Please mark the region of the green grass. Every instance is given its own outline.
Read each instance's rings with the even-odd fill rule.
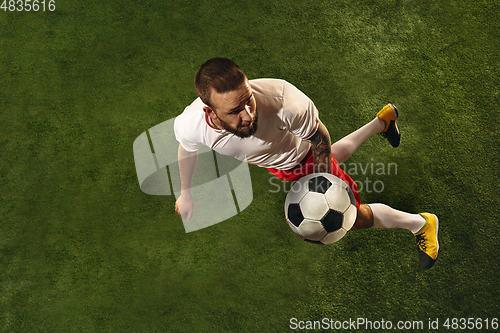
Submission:
[[[421,320],[427,325],[429,318],[500,318],[499,261],[499,180],[500,5],[494,1],[259,1],[56,1],[56,12],[0,12],[0,153],[0,332],[285,332],[292,316],[302,320],[365,318],[372,320]],[[398,175],[369,175],[371,180],[384,182],[383,193],[361,192],[362,202],[382,202],[409,212],[431,211],[440,217],[440,258],[430,271],[419,270],[413,237],[405,230],[352,231],[336,245],[320,247],[301,242],[286,225],[282,208],[286,193],[273,194],[268,171],[250,166],[255,199],[248,208],[235,217],[211,227],[187,234],[174,210],[173,196],[150,197],[139,190],[131,146],[136,137],[147,129],[179,114],[195,97],[193,74],[202,62],[215,55],[233,58],[251,78],[271,77],[289,80],[313,99],[334,141],[363,125],[388,101],[400,108],[401,147],[393,149],[380,136],[369,139],[347,163],[397,163]],[[366,175],[352,175],[363,182]]]

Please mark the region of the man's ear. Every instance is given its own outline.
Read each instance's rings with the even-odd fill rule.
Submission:
[[[214,120],[218,119],[217,115],[215,113],[210,107],[206,106],[202,108],[204,109],[203,110],[206,114],[208,116],[212,119]]]

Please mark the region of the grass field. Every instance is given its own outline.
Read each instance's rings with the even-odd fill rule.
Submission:
[[[226,1],[107,1],[55,1],[56,11],[22,12],[0,10],[0,271],[0,332],[288,332],[291,318],[308,320],[365,318],[372,321],[422,321],[425,327],[414,331],[445,331],[445,318],[478,318],[492,320],[500,317],[499,208],[500,3],[492,0],[396,1],[312,1]],[[407,230],[378,230],[352,231],[337,244],[322,247],[305,243],[293,234],[284,219],[285,190],[274,194],[268,171],[251,165],[253,204],[236,216],[209,228],[187,234],[174,211],[174,196],[148,196],[139,189],[131,144],[144,130],[176,116],[196,98],[192,77],[201,63],[214,56],[232,57],[251,78],[268,77],[286,79],[307,94],[315,103],[334,141],[365,124],[389,101],[399,107],[402,145],[395,150],[380,136],[368,140],[347,163],[360,165],[397,163],[397,174],[354,174],[353,179],[383,183],[383,191],[361,191],[362,202],[382,202],[408,212],[432,211],[440,217],[440,257],[433,269],[423,272],[418,266],[414,237]],[[439,330],[428,329],[429,320],[439,319]]]

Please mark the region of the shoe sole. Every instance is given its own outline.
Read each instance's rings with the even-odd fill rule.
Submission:
[[[393,105],[394,104],[389,103],[388,104],[391,108],[395,114],[396,116],[396,121],[399,116],[397,108]]]
[[[382,134],[386,134],[383,136],[386,137],[391,145],[395,148],[399,146],[400,142],[401,135],[399,130],[394,120],[391,120],[390,124],[387,131]],[[394,135],[388,134],[389,133],[394,133]]]

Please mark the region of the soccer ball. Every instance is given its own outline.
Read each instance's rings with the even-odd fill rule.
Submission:
[[[293,185],[290,191],[287,195],[285,203],[285,214],[287,222],[293,231],[302,239],[308,242],[322,245],[336,242],[342,238],[352,227],[356,219],[357,213],[356,201],[353,193],[349,186],[341,179],[333,175],[326,173],[315,173],[301,178]]]

